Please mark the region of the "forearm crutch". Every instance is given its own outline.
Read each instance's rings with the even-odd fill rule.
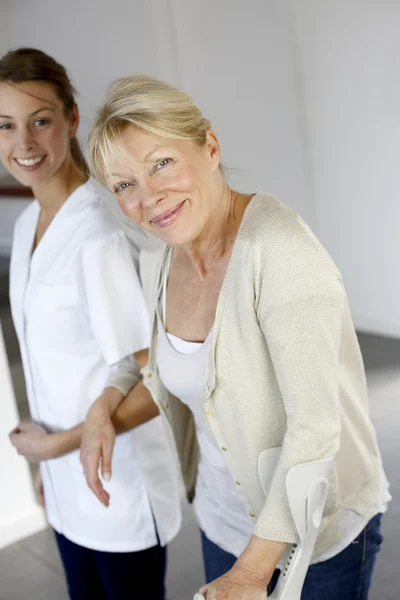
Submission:
[[[286,479],[286,490],[290,508],[299,536],[299,543],[290,545],[284,553],[285,564],[279,576],[275,589],[269,597],[273,600],[300,600],[304,582],[311,559],[320,526],[328,492],[328,479],[333,463],[333,458],[296,465],[288,473]],[[281,448],[273,448],[262,453],[259,459],[258,470],[261,483],[266,497],[281,453]],[[196,594],[193,600],[204,600],[204,595]]]

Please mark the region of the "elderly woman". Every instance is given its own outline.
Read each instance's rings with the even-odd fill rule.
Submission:
[[[230,189],[221,167],[219,142],[215,132],[188,95],[170,86],[144,75],[121,79],[112,85],[90,133],[89,154],[93,175],[115,195],[124,214],[161,240],[142,253],[140,276],[150,314],[152,334],[148,364],[142,366],[143,385],[140,393],[157,404],[179,457],[188,496],[192,501],[201,531],[207,584],[201,590],[208,600],[265,599],[266,590],[287,544],[298,542],[298,534],[289,507],[285,484],[286,473],[295,465],[335,456],[328,499],[313,558],[303,589],[303,600],[319,599],[325,595],[343,600],[367,599],[376,554],[381,544],[380,520],[390,498],[373,427],[369,419],[364,367],[339,270],[308,227],[293,211],[267,193],[245,194]],[[80,456],[91,488],[98,492],[100,485],[97,474],[100,455],[103,460],[103,472],[109,472],[113,437],[111,417],[116,405],[102,405],[89,412]],[[266,498],[257,473],[258,458],[264,450],[280,446],[282,451]],[[126,394],[125,403],[136,402],[138,391],[128,389],[136,379],[122,366],[111,384]]]

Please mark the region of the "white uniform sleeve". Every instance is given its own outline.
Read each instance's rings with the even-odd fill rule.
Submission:
[[[87,243],[83,250],[83,275],[88,315],[94,336],[98,343],[105,361],[109,366],[115,364],[125,357],[143,349],[148,348],[150,339],[149,317],[135,265],[132,249],[125,235],[121,230],[109,235]]]

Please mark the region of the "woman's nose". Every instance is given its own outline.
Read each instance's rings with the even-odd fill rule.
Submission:
[[[31,151],[36,145],[33,135],[29,128],[25,128],[19,130],[17,134],[16,146],[15,147],[17,151],[27,153]]]
[[[166,191],[162,189],[162,187],[152,180],[150,179],[143,185],[143,207],[148,208],[152,208],[164,201],[167,197]]]

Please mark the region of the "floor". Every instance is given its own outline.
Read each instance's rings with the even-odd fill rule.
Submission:
[[[42,532],[0,551],[0,600],[68,600],[68,596],[62,568],[53,536],[52,531],[48,529]],[[168,546],[168,557],[167,594],[168,600],[192,600],[194,594],[203,582],[200,541],[196,526],[193,519],[190,508],[184,508],[184,523],[179,536]]]
[[[400,596],[399,560],[397,543],[400,539],[400,481],[398,433],[400,425],[400,341],[360,334],[360,341],[366,366],[372,418],[375,423],[387,473],[392,486],[393,501],[384,522],[385,543],[378,559],[370,600],[398,600]],[[68,598],[61,565],[51,530],[46,530],[0,551],[0,600],[67,600]],[[169,546],[167,586],[168,600],[189,600],[202,583],[201,551],[198,531],[190,507],[184,507],[184,525],[177,538]],[[6,341],[16,393],[18,399],[21,416],[27,415],[21,366],[15,338],[7,307],[0,308],[0,316]]]

